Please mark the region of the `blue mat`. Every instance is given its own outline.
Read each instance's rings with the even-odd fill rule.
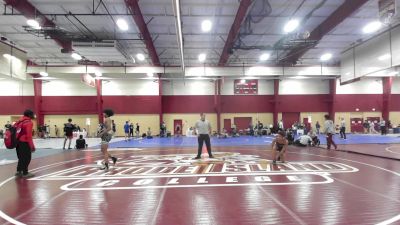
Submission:
[[[196,137],[162,138],[156,137],[152,139],[143,139],[127,141],[121,141],[110,143],[110,148],[118,148],[153,147],[196,147],[198,144]],[[212,146],[234,146],[257,145],[268,145],[272,142],[273,138],[272,136],[255,137],[247,136],[243,136],[241,137],[221,139],[215,138],[211,138]]]
[[[340,138],[340,135],[336,134],[335,136],[334,134],[334,139],[335,143],[340,144],[370,144],[389,144],[400,143],[400,135],[398,136],[375,135],[361,134],[347,134],[347,139],[345,140]],[[325,135],[320,135],[319,139],[320,137],[321,144],[326,144],[326,140]]]
[[[169,147],[197,147],[197,137],[161,138],[156,137],[152,139],[143,139],[127,141],[120,141],[111,143],[110,146],[112,148],[128,148]],[[334,135],[334,141],[338,144],[342,145],[351,144],[385,144],[400,143],[400,137],[394,136],[368,135],[352,134],[348,134],[346,140],[340,139],[339,135]],[[221,139],[215,138],[211,138],[212,146],[235,146],[258,145],[258,146],[263,145],[267,146],[271,143],[274,137],[272,136],[255,137],[249,136],[241,136],[241,137]],[[326,145],[326,140],[325,135],[320,135],[319,137],[322,145]]]

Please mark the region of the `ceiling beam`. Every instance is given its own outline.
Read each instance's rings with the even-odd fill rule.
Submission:
[[[347,0],[332,13],[332,14],[310,33],[309,40],[315,40],[318,42],[312,47],[315,47],[321,39],[342,22],[351,15],[355,12],[363,5],[369,1],[367,0],[350,0],[352,1]],[[296,48],[291,50],[282,61],[291,63],[292,64],[296,64],[297,62],[310,48]]]
[[[218,65],[220,66],[224,66],[227,62],[229,58],[231,50],[235,42],[236,38],[239,33],[240,27],[247,14],[247,11],[252,2],[251,0],[241,0],[240,3],[235,19],[232,25],[227,39],[224,46]]]
[[[43,16],[41,12],[36,8],[27,0],[5,0],[3,1],[7,4],[6,5],[10,6],[18,11],[24,16],[27,18],[31,19],[35,19],[39,17],[40,17],[42,21],[37,21],[39,22],[41,26],[52,27],[56,27],[56,24],[52,21],[47,18],[47,17]],[[71,41],[63,40],[59,37],[53,34],[49,34],[50,37],[62,48],[68,51],[72,51],[72,46]]]
[[[138,4],[138,0],[125,0],[125,3],[130,12],[138,28],[146,46],[147,50],[152,62],[152,64],[157,66],[161,65],[160,61],[153,43],[153,41],[149,31],[147,27],[147,25],[141,12],[140,8]]]

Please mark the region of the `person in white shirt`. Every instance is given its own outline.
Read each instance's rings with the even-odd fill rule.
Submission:
[[[282,120],[281,119],[278,123],[278,127],[280,130],[284,130],[284,125]]]
[[[201,159],[201,156],[203,144],[205,141],[207,149],[207,150],[209,157],[210,158],[214,158],[214,157],[211,152],[211,146],[210,139],[211,127],[210,122],[205,119],[205,114],[203,113],[201,113],[201,118],[200,120],[196,122],[195,127],[197,131],[198,137],[198,151],[197,156],[193,159]]]
[[[369,121],[369,133],[372,134],[377,134],[378,133],[375,129],[375,123],[373,121]]]
[[[340,136],[342,139],[346,139],[346,132],[345,134],[346,130],[346,126],[345,119],[343,118],[341,118],[340,125]]]
[[[386,135],[387,134],[386,131],[386,121],[382,118],[381,122],[380,120],[380,125],[381,135]]]
[[[327,149],[330,150],[332,144],[334,147],[336,151],[337,147],[337,146],[333,140],[333,136],[335,132],[334,124],[332,120],[331,120],[329,115],[325,115],[324,132],[326,134],[327,144]]]
[[[302,135],[295,141],[295,145],[302,147],[307,147],[305,146],[311,145],[312,141],[312,138],[308,135]]]

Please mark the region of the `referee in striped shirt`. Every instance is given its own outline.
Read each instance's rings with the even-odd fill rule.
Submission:
[[[195,127],[197,131],[198,137],[198,151],[197,156],[193,159],[201,159],[201,156],[203,144],[204,141],[206,144],[207,149],[209,157],[210,158],[214,158],[211,152],[211,146],[210,139],[211,127],[210,122],[205,119],[205,114],[203,113],[201,113],[201,118],[200,120],[196,122]]]

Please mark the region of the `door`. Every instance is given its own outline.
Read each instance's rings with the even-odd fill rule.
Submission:
[[[178,134],[181,135],[182,133],[183,126],[182,125],[182,120],[180,119],[176,119],[178,120],[174,120],[174,127],[173,125],[174,129],[174,134]]]
[[[283,112],[282,115],[282,119],[285,126],[286,127],[292,127],[292,126],[295,122],[299,122],[300,116],[300,112]]]
[[[225,130],[229,133],[231,133],[231,119],[224,119],[224,127],[222,128],[227,129]]]
[[[236,117],[235,116],[234,121],[235,126],[236,124],[237,130],[244,130],[249,128],[249,124],[251,124],[252,120],[252,118],[250,117]]]
[[[351,126],[350,126],[352,134],[353,133],[361,133],[365,132],[363,130],[363,122],[362,118],[350,118],[350,122]]]

